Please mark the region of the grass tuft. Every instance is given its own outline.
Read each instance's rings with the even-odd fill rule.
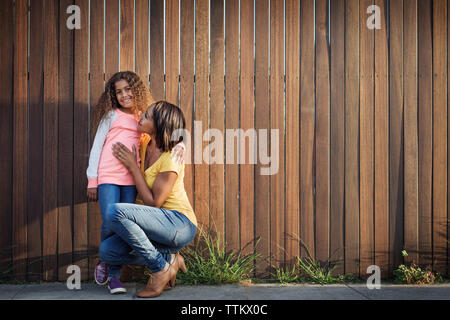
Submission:
[[[226,252],[226,244],[222,242],[220,236],[214,237],[210,231],[206,232],[199,227],[199,235],[194,241],[194,245],[186,247],[180,252],[185,259],[187,270],[187,274],[179,273],[176,280],[183,284],[195,285],[202,284],[212,285],[236,283],[251,279],[255,269],[255,261],[260,255],[256,253],[252,253],[244,255],[241,251],[237,252],[232,251]]]

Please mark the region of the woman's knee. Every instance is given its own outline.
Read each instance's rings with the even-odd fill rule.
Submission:
[[[121,212],[118,208],[117,204],[115,203],[111,203],[107,205],[105,215],[105,225],[108,226],[109,224],[110,223],[117,220],[121,214]]]

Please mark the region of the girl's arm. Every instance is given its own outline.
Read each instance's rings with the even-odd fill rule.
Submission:
[[[91,150],[89,160],[89,164],[86,172],[88,180],[88,188],[97,188],[98,168],[100,157],[105,140],[108,133],[110,129],[112,123],[117,116],[117,113],[111,112],[101,120],[96,133]]]
[[[140,169],[137,165],[136,156],[136,150],[133,145],[133,152],[130,152],[126,146],[119,142],[113,145],[113,155],[124,164],[132,175],[134,179],[136,186],[138,192],[145,205],[156,207],[160,208],[166,200],[170,193],[176,181],[178,174],[173,171],[167,171],[159,173],[155,179],[152,189],[149,188]]]

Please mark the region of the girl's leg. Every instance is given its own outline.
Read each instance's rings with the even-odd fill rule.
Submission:
[[[119,203],[108,207],[108,211],[106,216],[108,228],[114,232],[126,243],[134,250],[136,254],[143,258],[146,266],[148,266],[152,273],[156,273],[163,269],[166,263],[170,261],[170,253],[178,251],[192,241],[195,236],[197,229],[183,214],[176,211],[167,210],[148,206],[122,203]],[[166,254],[163,256],[161,251]]]
[[[120,189],[120,201],[117,202],[124,203],[134,203],[136,199],[137,194],[137,190],[135,185],[132,185],[128,186],[121,186]]]
[[[106,218],[105,218],[107,210],[109,205],[120,202],[120,198],[121,194],[120,190],[120,186],[113,184],[100,184],[98,187],[98,195],[99,205],[101,213],[102,218],[101,233],[101,241],[105,240],[105,239],[113,234],[113,232],[107,229],[105,222]]]
[[[136,187],[135,185],[131,185],[129,186],[121,186],[119,187],[120,191],[120,200],[116,202],[125,203],[134,203],[136,199],[137,191]],[[119,264],[113,263],[115,264],[110,264],[109,269],[109,277],[114,277],[119,278],[122,265],[123,264]],[[126,245],[121,247],[122,250],[120,251],[122,256],[123,255],[128,254],[133,249],[125,243],[124,244]],[[131,264],[134,265],[140,265],[138,264]],[[128,264],[130,263],[125,263]]]

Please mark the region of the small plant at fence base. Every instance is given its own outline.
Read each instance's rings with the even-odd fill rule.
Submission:
[[[413,261],[409,267],[403,264],[398,267],[398,269],[394,270],[393,273],[395,277],[394,282],[404,284],[430,284],[444,282],[443,277],[439,273],[431,271],[431,267],[427,266],[424,270]],[[402,250],[402,254],[404,257],[408,256],[406,250]]]
[[[296,257],[295,263],[290,267],[283,268],[277,266],[273,266],[275,273],[271,273],[281,284],[292,283],[312,282],[318,284],[326,284],[341,283],[345,281],[355,281],[356,279],[351,274],[334,276],[333,271],[337,268],[338,264],[331,266],[328,261],[323,265],[320,262],[313,259],[307,247],[299,237],[295,237],[303,246],[308,256],[306,257]]]
[[[187,270],[187,274],[178,273],[177,279],[180,283],[194,285],[201,284],[216,285],[214,284],[236,283],[241,281],[251,279],[255,268],[254,262],[260,255],[256,253],[252,253],[245,255],[240,252],[226,252],[225,245],[221,240],[221,235],[215,237],[209,232],[199,229],[199,235],[192,246],[185,247],[181,252],[185,260]]]

